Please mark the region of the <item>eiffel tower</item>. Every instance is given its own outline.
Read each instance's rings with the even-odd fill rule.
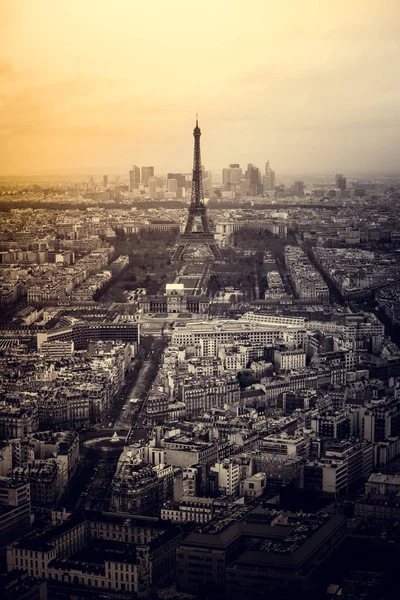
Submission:
[[[215,240],[208,221],[204,201],[202,178],[200,142],[201,131],[198,125],[198,119],[196,114],[196,126],[193,132],[194,138],[194,154],[192,184],[191,200],[188,212],[188,218],[184,233],[180,236],[171,261],[180,261],[188,247],[193,246],[199,246],[208,247],[214,259],[220,261],[222,260],[220,250]]]

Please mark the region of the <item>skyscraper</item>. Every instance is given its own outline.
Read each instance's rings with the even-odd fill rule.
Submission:
[[[275,171],[270,168],[269,161],[267,161],[265,167],[265,174],[263,177],[263,190],[264,192],[271,191],[275,190]]]
[[[154,176],[154,167],[151,166],[147,167],[143,166],[141,170],[141,183],[148,187],[149,183],[149,178],[155,177]]]
[[[108,184],[108,177],[107,175],[103,175],[103,187],[106,188],[107,188]]]
[[[114,188],[115,186],[115,200],[118,201],[120,200],[120,179],[118,175],[115,179]]]
[[[179,173],[168,173],[167,176],[167,184],[170,179],[173,179],[177,181],[177,198],[182,198],[186,185],[186,181],[185,174]]]
[[[255,166],[251,163],[249,163],[247,169],[246,173],[246,177],[249,181],[249,193],[254,196],[258,195],[259,191],[259,187],[261,183],[261,177],[260,170]]]
[[[223,168],[223,185],[230,189],[231,184],[239,184],[242,178],[242,170],[239,164],[235,163],[229,164],[229,168]]]
[[[346,178],[341,174],[336,174],[335,179],[336,184],[336,188],[340,189],[342,193],[345,192],[346,188],[347,182]]]
[[[190,190],[192,186],[192,174],[185,174],[185,190]]]
[[[156,198],[157,196],[157,178],[155,177],[149,177],[148,180],[149,194],[151,198]],[[142,174],[143,172],[143,167],[142,169]]]
[[[167,176],[167,180],[173,179],[177,180],[177,187],[180,188],[185,188],[185,175],[180,173],[168,173]]]
[[[177,179],[168,179],[168,192],[171,193],[177,193]]]
[[[231,164],[229,165],[230,175],[230,183],[240,183],[240,181],[242,177],[242,169],[241,169],[239,164]]]
[[[226,186],[228,186],[230,182],[230,169],[228,168],[224,168],[222,172],[223,185]]]
[[[245,179],[242,179],[239,185],[239,190],[240,196],[244,197],[248,195],[249,191],[249,181],[247,178],[243,178]]]
[[[208,197],[212,192],[212,172],[210,171],[206,171],[206,175],[203,179],[203,188],[204,192]]]
[[[130,187],[130,191],[132,191],[139,188],[138,187],[140,182],[140,168],[134,165],[133,164],[132,168],[129,172]]]
[[[294,182],[294,194],[296,197],[300,197],[304,196],[304,182],[300,180]]]

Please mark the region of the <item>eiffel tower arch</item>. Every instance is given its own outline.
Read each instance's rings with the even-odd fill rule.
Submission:
[[[198,125],[198,120],[196,117],[196,126],[193,132],[194,138],[194,151],[193,170],[191,200],[188,212],[188,217],[184,232],[180,237],[172,257],[172,261],[177,261],[181,260],[186,251],[192,247],[202,247],[208,250],[211,256],[218,261],[223,261],[220,250],[211,231],[204,202],[202,178],[200,142],[201,131]]]

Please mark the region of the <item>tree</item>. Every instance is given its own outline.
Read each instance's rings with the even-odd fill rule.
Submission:
[[[221,287],[220,283],[217,276],[214,274],[210,276],[208,284],[208,295],[209,295],[213,298],[220,289]]]
[[[125,231],[121,228],[116,228],[115,232],[119,242],[123,240],[126,240],[126,236]]]

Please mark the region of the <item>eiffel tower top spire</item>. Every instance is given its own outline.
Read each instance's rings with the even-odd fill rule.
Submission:
[[[191,206],[199,208],[204,206],[204,200],[202,180],[201,155],[200,146],[200,141],[201,131],[198,125],[198,114],[196,114],[196,126],[193,131],[194,141],[194,153],[193,166],[192,185],[191,202]]]

